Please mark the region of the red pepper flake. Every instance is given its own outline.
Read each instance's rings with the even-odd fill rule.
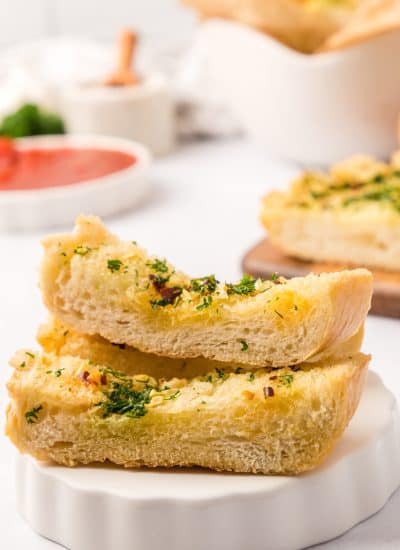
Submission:
[[[264,396],[266,399],[274,396],[274,391],[272,387],[268,386],[267,386],[263,388]]]
[[[101,385],[106,385],[107,383],[107,378],[106,374],[103,373],[101,376],[100,381]]]
[[[152,283],[154,287],[157,291],[159,291],[165,287],[165,285],[169,278],[162,277],[158,275],[150,274],[148,278]]]
[[[81,381],[86,383],[90,383],[90,380],[89,382],[88,378],[90,375],[89,371],[84,371],[84,372],[79,374],[79,376],[78,376]]]
[[[274,376],[270,376],[270,380],[275,380],[279,377],[276,375],[272,375]]]
[[[165,287],[159,290],[163,300],[166,304],[174,304],[176,299],[182,294],[182,288],[178,287]]]

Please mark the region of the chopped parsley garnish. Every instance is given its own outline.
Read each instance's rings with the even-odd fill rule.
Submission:
[[[279,311],[275,310],[273,311],[282,319],[284,319],[284,317]]]
[[[36,356],[32,353],[28,351],[26,351],[25,354],[26,355],[31,358],[34,359],[35,357]]]
[[[169,281],[170,277],[171,276],[166,276],[150,274],[149,278],[152,282],[154,287],[158,290],[164,286]]]
[[[60,377],[62,373],[65,369],[66,368],[59,368],[54,371],[54,376],[56,377]]]
[[[241,351],[246,351],[250,348],[249,347],[248,343],[244,340],[241,340],[239,341],[241,345]]]
[[[225,287],[228,294],[247,295],[255,292],[256,279],[250,275],[245,274],[239,282],[235,284],[226,283]]]
[[[168,268],[167,264],[165,260],[161,260],[156,258],[154,261],[150,261],[146,263],[146,265],[156,272],[166,273],[168,272]]]
[[[278,274],[277,272],[273,272],[271,276],[271,281],[275,283],[278,281]]]
[[[24,368],[26,366],[26,362],[24,360],[19,366],[19,368]]]
[[[252,371],[251,374],[250,372],[247,378],[249,382],[250,380],[252,383],[255,379],[255,375]]]
[[[290,387],[292,383],[294,378],[292,374],[287,374],[283,375],[280,375],[278,379],[280,384]]]
[[[222,380],[226,380],[227,379],[229,375],[222,369],[218,368],[216,368],[217,378]]]
[[[191,290],[198,292],[203,295],[210,294],[215,292],[219,283],[219,281],[215,278],[215,274],[203,277],[194,279],[191,280]]]
[[[196,306],[196,310],[203,310],[207,308],[211,305],[213,300],[211,295],[210,295],[203,297],[202,303]]]
[[[111,389],[103,392],[107,399],[97,404],[102,409],[103,417],[107,417],[113,414],[123,415],[132,418],[139,418],[144,416],[147,412],[146,406],[152,402],[151,393],[153,389],[160,391],[169,390],[169,386],[165,386],[160,390],[159,386],[153,387],[148,377],[141,377],[143,380],[136,376],[133,380],[124,373],[107,367],[101,369],[103,376],[110,375],[115,379],[111,381]],[[178,388],[176,391],[167,396],[162,396],[164,401],[175,400],[181,392]],[[134,389],[133,382],[140,382],[145,386],[141,389]]]
[[[176,399],[180,393],[181,393],[179,389],[174,392],[174,393],[169,396],[164,398],[165,401],[172,400]]]
[[[79,255],[84,256],[89,253],[92,249],[92,248],[83,245],[79,245],[74,249],[74,253]]]
[[[32,424],[38,421],[38,414],[43,408],[42,404],[38,406],[33,408],[25,413],[25,416],[27,423]]]
[[[105,393],[107,399],[99,404],[100,407],[103,413],[103,417],[107,417],[113,414],[123,415],[132,418],[139,418],[144,416],[147,412],[145,406],[146,404],[150,403],[150,393],[152,388],[146,386],[143,390],[139,391],[132,389],[130,379],[128,383],[113,382],[111,391]]]
[[[237,367],[235,370],[235,374],[239,374],[243,372],[243,368],[241,367]]]
[[[129,383],[128,380],[127,376],[124,372],[115,370],[109,367],[104,367],[100,369],[102,373],[106,375],[110,375],[118,379],[123,380]]]
[[[118,259],[112,259],[107,261],[107,266],[109,270],[113,273],[114,272],[119,271],[122,265],[122,261]]]
[[[63,333],[64,338],[65,337],[69,334],[69,330],[65,330]]]

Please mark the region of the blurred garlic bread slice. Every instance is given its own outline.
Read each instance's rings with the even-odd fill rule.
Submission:
[[[213,370],[223,369],[229,372],[236,372],[240,366],[241,370],[253,370],[258,367],[250,365],[242,365],[238,363],[223,363],[202,358],[174,359],[141,352],[124,344],[114,344],[98,335],[81,334],[72,329],[68,329],[55,318],[51,318],[47,323],[40,326],[37,336],[37,340],[45,352],[60,356],[67,355],[77,357],[132,375],[145,373],[155,378],[191,378],[206,374]],[[339,359],[353,355],[360,351],[363,337],[363,325],[358,332],[348,340],[332,350],[332,355],[329,359]]]
[[[309,260],[336,262],[357,266],[367,266],[396,271],[400,271],[400,160],[398,154],[393,156],[391,164],[385,164],[369,157],[359,156],[353,157],[332,167],[329,173],[307,172],[293,182],[286,193],[278,192],[269,193],[262,202],[261,219],[268,232],[270,241],[285,254]]]
[[[43,354],[21,351],[13,359],[14,372],[8,387],[11,400],[8,408],[6,432],[18,449],[41,460],[50,460],[70,466],[108,460],[127,467],[200,466],[217,470],[271,474],[297,474],[317,467],[328,454],[354,414],[359,401],[369,357],[359,353],[338,362],[325,362],[314,365],[277,369],[262,369],[252,372],[228,373],[220,369],[192,380],[178,379],[158,381],[146,375],[130,376],[76,357]]]
[[[203,17],[215,17],[235,20],[268,33],[289,46],[303,52],[310,53],[320,46],[325,40],[335,32],[342,28],[351,17],[357,7],[363,0],[254,0],[194,0],[183,0],[184,4],[191,6],[198,10]]]
[[[329,36],[320,47],[319,51],[329,51],[341,49],[348,47],[400,28],[400,4],[399,0],[364,0],[348,22],[348,23]]]
[[[135,242],[122,242],[108,232],[98,219],[93,217],[79,217],[74,234],[50,236],[44,240],[45,253],[41,273],[41,289],[45,305],[59,320],[78,332],[93,335],[98,334],[111,342],[130,345],[144,352],[176,358],[204,357],[213,360],[257,366],[283,366],[331,355],[333,350],[358,332],[370,307],[372,276],[367,270],[344,271],[339,273],[315,275],[290,280],[262,281],[246,276],[236,284],[220,284],[213,275],[194,279],[176,270],[164,260],[149,257]]]

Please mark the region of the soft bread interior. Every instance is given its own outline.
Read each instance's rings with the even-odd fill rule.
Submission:
[[[215,284],[195,290],[195,281],[211,281],[213,276],[191,279],[163,260],[151,257],[134,243],[120,241],[108,232],[96,217],[80,217],[74,234],[49,237],[44,242],[45,253],[41,273],[41,288],[45,305],[62,323],[80,333],[98,335],[116,344],[126,344],[147,353],[184,359],[200,357],[223,362],[260,366],[283,366],[332,355],[333,350],[358,332],[370,306],[372,287],[372,276],[368,271],[362,269],[331,274],[312,275],[287,281],[259,281],[245,280],[235,284]],[[179,296],[171,302],[159,304],[172,296],[179,291]],[[159,281],[168,279],[161,290]]]
[[[68,328],[52,316],[48,322],[40,326],[37,337],[38,342],[46,353],[52,353],[59,356],[68,355],[82,358],[111,368],[132,375],[145,373],[156,378],[169,378],[173,377],[190,378],[206,374],[215,369],[225,369],[230,372],[238,370],[255,370],[255,366],[236,363],[224,363],[201,358],[176,359],[144,353],[126,345],[114,344],[97,335],[92,336],[80,333]],[[359,331],[345,342],[332,349],[332,358],[338,359],[352,355],[360,351],[364,331],[362,326]]]
[[[187,380],[156,380],[146,375],[129,376],[78,357],[21,351],[13,359],[14,373],[8,386],[11,401],[7,413],[7,434],[18,448],[42,460],[51,460],[68,466],[108,460],[127,467],[148,466],[200,466],[219,470],[273,474],[297,474],[318,466],[328,454],[350,420],[358,404],[369,357],[359,353],[346,358],[297,367],[234,373],[216,370],[207,375]]]

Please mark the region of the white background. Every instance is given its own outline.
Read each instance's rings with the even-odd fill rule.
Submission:
[[[178,0],[0,0],[0,45],[41,38],[45,35],[50,36],[61,34],[78,34],[88,37],[109,39],[114,36],[121,27],[132,26],[156,43],[185,40],[189,37],[195,22],[195,17],[192,11],[180,5]]]

